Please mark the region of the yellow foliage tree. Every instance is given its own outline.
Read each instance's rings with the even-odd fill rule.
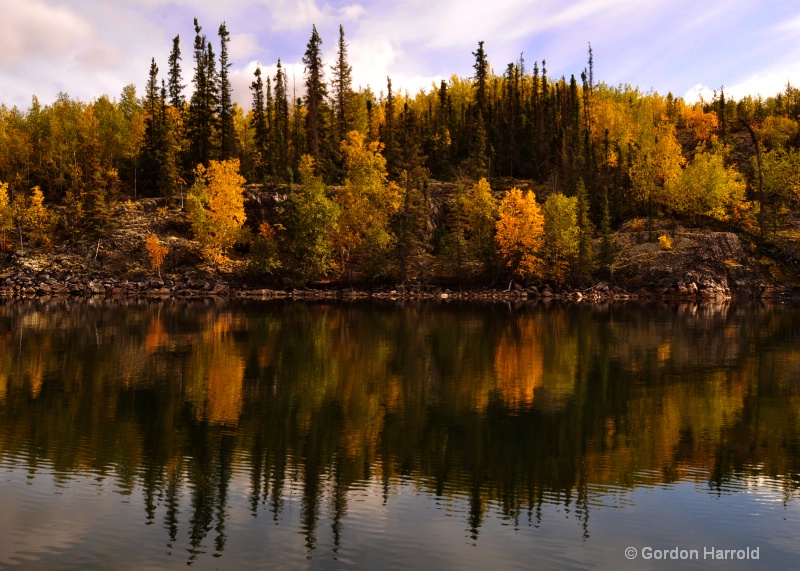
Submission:
[[[389,222],[400,206],[399,190],[396,184],[387,180],[386,159],[381,155],[382,144],[376,141],[368,143],[360,132],[351,130],[341,144],[341,151],[344,159],[346,176],[344,185],[337,190],[334,199],[340,208],[336,240],[340,255],[342,269],[346,269],[348,257],[361,264],[371,275],[386,264],[381,263],[390,250],[393,242],[393,237],[389,230]]]
[[[554,193],[549,196],[544,205],[543,213],[544,217],[544,234],[543,257],[546,264],[546,274],[556,282],[561,284],[565,281],[570,270],[577,261],[579,245],[579,231],[577,223],[577,201],[575,197],[569,198],[560,193]]]
[[[544,218],[533,192],[529,191],[523,195],[522,190],[513,187],[504,197],[499,208],[499,219],[496,224],[496,232],[495,239],[501,253],[513,275],[523,279],[540,273],[542,261],[538,254],[543,244]]]
[[[50,240],[53,221],[53,217],[44,205],[44,197],[40,187],[35,185],[32,190],[28,206],[26,210],[26,215],[30,236],[33,241],[38,244],[49,244]]]
[[[314,161],[310,155],[302,155],[299,165],[301,185],[292,191],[284,202],[282,217],[285,230],[282,234],[283,244],[291,262],[291,271],[298,283],[323,278],[335,269],[335,253],[333,240],[338,231],[339,206],[328,198],[326,186],[320,177],[314,175]]]
[[[682,155],[682,149],[675,136],[675,128],[673,124],[662,121],[654,129],[652,133],[643,133],[638,143],[638,149],[634,155],[630,170],[630,174],[633,185],[634,197],[643,205],[647,207],[648,214],[652,215],[651,204],[655,203],[663,206],[672,207],[669,191],[671,183],[680,176],[681,168],[685,161]]]
[[[8,194],[8,184],[0,182],[0,250],[5,250],[7,246],[6,241],[6,233],[13,229],[13,214]]]
[[[11,209],[12,219],[18,230],[20,241],[20,248],[23,248],[23,236],[27,237],[30,241],[38,245],[49,245],[52,231],[55,221],[55,216],[44,206],[44,196],[39,186],[31,188],[32,192],[29,197],[19,194],[15,197]]]
[[[498,214],[498,206],[492,194],[490,184],[485,178],[481,178],[478,182],[460,197],[459,204],[460,209],[463,214],[468,245],[479,260],[484,271],[492,270],[496,257],[496,251],[494,247],[494,232]]]
[[[161,277],[161,268],[168,252],[168,248],[160,243],[159,239],[155,233],[151,233],[146,240],[145,246],[148,253],[152,269],[157,271],[160,279]]]
[[[724,221],[734,210],[735,206],[744,199],[745,184],[740,173],[733,168],[723,166],[723,150],[714,149],[697,153],[692,161],[670,185],[669,197],[672,209],[681,214],[692,216],[706,215]]]
[[[787,142],[797,136],[799,127],[797,122],[786,117],[779,117],[769,116],[764,119],[762,127],[758,131],[759,138],[765,144],[766,148],[771,150],[783,148]]]
[[[707,141],[711,138],[713,133],[718,127],[718,117],[716,113],[708,113],[704,112],[701,105],[697,104],[695,107],[686,109],[684,115],[684,119],[688,128],[693,129],[695,136],[695,140],[699,142]]]
[[[243,188],[245,180],[239,173],[239,164],[238,160],[210,161],[208,168],[198,165],[195,171],[196,179],[187,198],[187,207],[195,235],[203,246],[204,252],[209,259],[216,262],[224,261],[226,253],[240,237],[245,218]]]

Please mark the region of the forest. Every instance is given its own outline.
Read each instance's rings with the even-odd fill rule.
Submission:
[[[273,78],[255,69],[248,112],[232,98],[227,26],[221,23],[214,41],[195,19],[190,90],[184,75],[180,36],[175,37],[163,72],[152,59],[143,96],[130,84],[115,98],[105,95],[86,103],[61,92],[52,105],[42,105],[35,95],[28,110],[0,106],[0,248],[7,253],[27,247],[44,249],[102,238],[114,226],[116,205],[152,196],[183,212],[202,257],[217,268],[234,258],[246,260],[249,274],[271,281],[298,283],[360,283],[467,280],[476,283],[511,280],[581,284],[609,275],[614,259],[613,231],[626,220],[645,228],[660,216],[746,235],[751,243],[791,255],[799,236],[797,220],[800,197],[800,91],[791,85],[772,97],[727,98],[722,86],[710,101],[687,102],[678,97],[595,81],[592,48],[588,43],[586,68],[568,77],[549,77],[545,58],[530,65],[522,58],[494,68],[482,40],[476,44],[472,77],[452,77],[415,94],[394,89],[390,77],[376,95],[374,88],[353,89],[345,30],[340,26],[335,62],[322,61],[322,39],[313,27],[303,59],[305,70],[302,98],[291,93],[280,59]],[[245,212],[245,188],[273,195],[276,204],[261,220],[249,219]],[[170,249],[155,231],[141,247],[158,276]],[[669,250],[669,236],[652,236],[652,240]]]

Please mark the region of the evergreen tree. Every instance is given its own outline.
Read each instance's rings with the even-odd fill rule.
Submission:
[[[250,123],[254,133],[256,176],[262,181],[266,171],[268,137],[267,116],[265,105],[263,85],[261,70],[258,65],[254,73],[255,79],[250,85],[253,97]]]
[[[178,179],[180,113],[177,108],[167,105],[168,87],[162,79],[160,90],[158,84],[158,68],[153,57],[151,64],[145,95],[145,125],[142,157],[143,185],[145,194],[152,196],[156,195],[165,196],[171,195]]]
[[[312,33],[302,60],[305,65],[305,84],[306,88],[305,103],[306,111],[305,128],[308,152],[314,160],[314,165],[318,171],[321,167],[321,161],[324,151],[325,115],[325,101],[327,94],[327,87],[323,77],[323,67],[321,49],[322,40],[318,34],[315,26],[312,26]]]
[[[477,51],[471,53],[475,58],[475,62],[473,66],[475,73],[473,79],[476,91],[476,95],[477,109],[482,117],[486,120],[487,102],[487,85],[489,77],[489,65],[487,57],[483,47],[484,41],[479,41]]]
[[[216,107],[216,74],[212,47],[207,41],[205,35],[201,35],[202,28],[195,17],[194,24],[196,33],[194,47],[194,53],[195,69],[193,81],[194,89],[190,102],[188,122],[188,136],[190,143],[190,164],[195,165],[200,164],[207,165],[210,159]]]
[[[180,36],[176,35],[173,39],[173,46],[168,60],[169,68],[168,81],[169,103],[174,107],[180,110],[183,109],[184,100],[182,92],[185,86],[181,83],[182,79],[181,75],[182,71],[180,63],[181,59],[180,44]]]
[[[472,53],[475,58],[473,82],[476,102],[469,117],[470,124],[468,141],[469,158],[465,165],[467,174],[470,178],[477,179],[488,175],[489,158],[487,152],[489,139],[486,127],[488,123],[488,96],[489,66],[487,57],[483,47],[484,41],[479,41],[478,50]]]
[[[142,181],[145,194],[151,196],[159,194],[160,172],[164,160],[165,144],[165,138],[163,106],[158,83],[158,76],[159,70],[154,58],[152,58],[145,93],[145,129],[142,162]]]
[[[451,102],[448,93],[447,84],[443,79],[437,92],[437,103],[436,110],[433,120],[433,139],[431,147],[431,155],[429,163],[434,176],[440,179],[445,178],[450,175],[450,155],[452,143],[449,125],[451,106]]]
[[[398,135],[398,167],[400,171],[398,179],[400,190],[400,206],[395,223],[396,247],[399,276],[401,282],[422,276],[427,265],[428,249],[430,235],[430,210],[428,190],[428,171],[424,166],[425,158],[421,152],[421,140],[416,113],[406,103],[400,117]]]
[[[612,266],[614,259],[614,247],[612,237],[611,221],[608,196],[607,191],[604,195],[603,206],[603,211],[600,230],[601,238],[599,261],[602,270],[608,277],[612,277]]]
[[[266,95],[264,101],[265,124],[266,130],[265,151],[265,166],[266,174],[270,175],[274,174],[275,160],[275,146],[272,134],[274,127],[274,103],[270,78],[266,77]]]
[[[220,26],[218,32],[220,39],[220,65],[218,81],[218,107],[220,134],[220,155],[222,160],[227,160],[236,156],[236,136],[233,117],[232,87],[230,82],[229,73],[231,65],[228,59],[228,44],[230,40],[230,35],[224,22]]]
[[[347,60],[347,43],[345,39],[343,27],[339,26],[339,38],[336,65],[332,67],[333,75],[332,85],[334,93],[334,99],[337,143],[345,140],[348,132],[352,129],[351,102],[353,98],[352,85],[352,69]]]
[[[593,238],[594,234],[589,215],[589,202],[587,190],[582,178],[579,178],[577,187],[576,198],[577,202],[576,207],[576,212],[578,232],[578,245],[576,275],[582,281],[587,280],[591,277],[594,262],[593,253]]]
[[[385,102],[385,116],[383,128],[380,135],[380,139],[384,147],[383,153],[386,158],[387,164],[387,169],[391,177],[395,177],[398,173],[397,169],[396,158],[395,124],[394,109],[395,100],[393,95],[391,78],[387,76],[387,96]]]
[[[275,103],[273,137],[275,151],[276,173],[286,173],[292,168],[289,163],[290,117],[287,90],[287,78],[282,66],[280,59],[278,59],[275,78],[274,101]]]

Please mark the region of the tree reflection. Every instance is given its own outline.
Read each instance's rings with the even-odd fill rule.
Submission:
[[[527,305],[517,307],[464,305],[130,303],[73,305],[29,303],[0,305],[0,455],[31,466],[46,460],[58,472],[87,471],[114,475],[124,490],[142,489],[145,523],[162,518],[166,544],[172,549],[182,531],[190,537],[189,563],[207,551],[219,554],[226,548],[234,471],[249,471],[248,509],[255,517],[266,513],[278,523],[285,509],[287,487],[301,489],[300,525],[309,554],[319,547],[322,519],[329,519],[334,551],[347,542],[346,520],[353,491],[368,481],[380,482],[388,505],[400,480],[447,502],[465,502],[468,534],[476,542],[488,513],[499,513],[517,526],[539,524],[544,504],[557,503],[569,508],[590,535],[589,506],[603,491],[616,495],[639,485],[702,478],[720,491],[731,480],[764,475],[781,480],[788,498],[795,496],[800,463],[800,349],[796,309],[652,305],[578,307]]]

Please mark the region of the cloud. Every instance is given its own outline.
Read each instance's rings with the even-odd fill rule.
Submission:
[[[725,86],[725,91],[726,95],[735,99],[740,99],[747,95],[769,97],[785,91],[788,83],[791,83],[794,87],[800,85],[800,70],[797,66],[792,69],[786,69],[782,71],[773,71],[765,73],[754,74],[739,82],[730,86]]]
[[[319,25],[327,23],[331,18],[330,10],[324,10],[316,5],[315,0],[273,0],[264,4],[271,10],[272,31],[287,30],[293,30],[309,28],[314,24]]]
[[[352,22],[356,21],[367,13],[364,7],[358,4],[351,4],[343,7],[339,9],[339,19],[345,22]]]
[[[93,28],[84,18],[64,6],[50,6],[40,0],[32,0],[28,2],[21,2],[2,0],[0,10],[3,14],[3,31],[0,35],[0,64],[5,69],[22,69],[30,62],[45,58],[53,58],[76,53],[80,46],[93,39],[95,35]]]
[[[231,36],[229,46],[228,45],[229,56],[231,60],[242,60],[252,56],[258,51],[258,44],[256,38],[251,34],[235,34]]]
[[[688,103],[692,104],[701,100],[709,102],[713,99],[714,93],[708,86],[698,83],[684,94],[683,99]]]
[[[75,4],[51,4],[44,0],[31,0],[27,2],[0,1],[0,11],[4,16],[4,29],[0,37],[0,84],[3,90],[3,103],[26,107],[35,92],[44,103],[52,102],[60,91],[85,101],[90,101],[104,94],[117,95],[124,85],[132,83],[144,84],[151,56],[164,52],[163,63],[168,49],[163,32],[139,13],[126,10],[124,6],[89,0]]]
[[[125,84],[144,85],[151,56],[165,74],[172,36],[182,35],[184,83],[191,83],[192,18],[197,16],[218,55],[217,26],[224,20],[232,35],[229,45],[236,99],[244,108],[250,105],[251,62],[268,63],[271,77],[278,57],[294,71],[299,91],[302,87],[302,56],[313,23],[324,40],[326,73],[335,58],[339,24],[344,25],[355,87],[370,85],[375,92],[385,90],[387,74],[396,90],[414,92],[452,74],[472,76],[473,52],[482,39],[496,74],[523,52],[530,71],[533,61],[546,58],[550,77],[577,75],[586,65],[587,42],[594,47],[596,80],[699,96],[710,85],[723,85],[732,96],[748,93],[770,95],[784,88],[787,80],[800,84],[800,48],[795,39],[800,25],[800,7],[786,3],[768,11],[744,0],[711,0],[699,4],[694,0],[654,0],[643,4],[640,0],[398,0],[390,3],[377,0],[237,0],[236,4],[209,0],[0,0],[5,27],[0,37],[0,94],[7,105],[27,105],[34,91],[47,103],[61,90],[88,101],[104,93],[118,94]]]

